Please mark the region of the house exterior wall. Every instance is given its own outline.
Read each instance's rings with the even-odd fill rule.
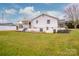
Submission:
[[[40,32],[40,28],[44,29],[43,30],[43,32],[53,32],[54,28],[55,29],[57,30],[58,26],[58,20],[51,17],[45,16],[46,15],[42,16],[41,16],[35,19],[31,22],[32,28],[34,31],[39,32]],[[50,24],[47,24],[47,20],[50,20]],[[35,22],[38,20],[38,23]],[[48,30],[46,29],[48,26]]]
[[[18,30],[19,31],[23,31],[24,28],[27,28],[26,32],[27,31],[29,31],[29,25],[20,24],[24,27],[20,28],[19,28],[19,24],[17,25],[19,29]]]

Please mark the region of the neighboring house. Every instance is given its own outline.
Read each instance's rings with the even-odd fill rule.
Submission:
[[[45,32],[49,33],[58,32],[58,30],[65,30],[65,27],[63,26],[65,26],[63,22],[62,22],[56,17],[45,14],[42,14],[32,19],[31,21],[27,20],[22,20],[17,22],[16,29],[17,31],[21,31],[32,32]]]

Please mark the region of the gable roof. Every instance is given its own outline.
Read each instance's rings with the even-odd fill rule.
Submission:
[[[36,19],[41,16],[47,16],[53,18],[57,20],[59,20],[59,18],[52,16],[46,14],[42,14],[36,17],[31,20],[32,22],[35,18]]]

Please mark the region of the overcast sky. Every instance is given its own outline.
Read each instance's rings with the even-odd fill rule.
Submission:
[[[64,11],[65,7],[69,5],[70,4],[64,3],[3,3],[1,4],[0,2],[0,19],[4,18],[2,19],[7,20],[11,22],[15,22],[19,20],[20,20],[25,17],[25,18],[30,19],[35,17],[41,14],[42,13],[46,13],[53,16],[60,18],[60,19],[63,18],[64,14]],[[2,15],[3,15],[3,16],[2,17]]]

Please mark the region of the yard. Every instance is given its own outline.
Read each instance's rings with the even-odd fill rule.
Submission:
[[[60,56],[58,55],[63,56],[67,55],[70,56],[70,55],[73,56],[71,55],[76,56],[78,55],[79,57],[79,30],[77,29],[75,30],[73,30],[69,33],[59,33],[51,34],[47,33],[49,34],[45,33],[32,33],[30,32],[26,33],[28,32],[23,32],[9,31],[0,31],[0,55],[3,56]]]

